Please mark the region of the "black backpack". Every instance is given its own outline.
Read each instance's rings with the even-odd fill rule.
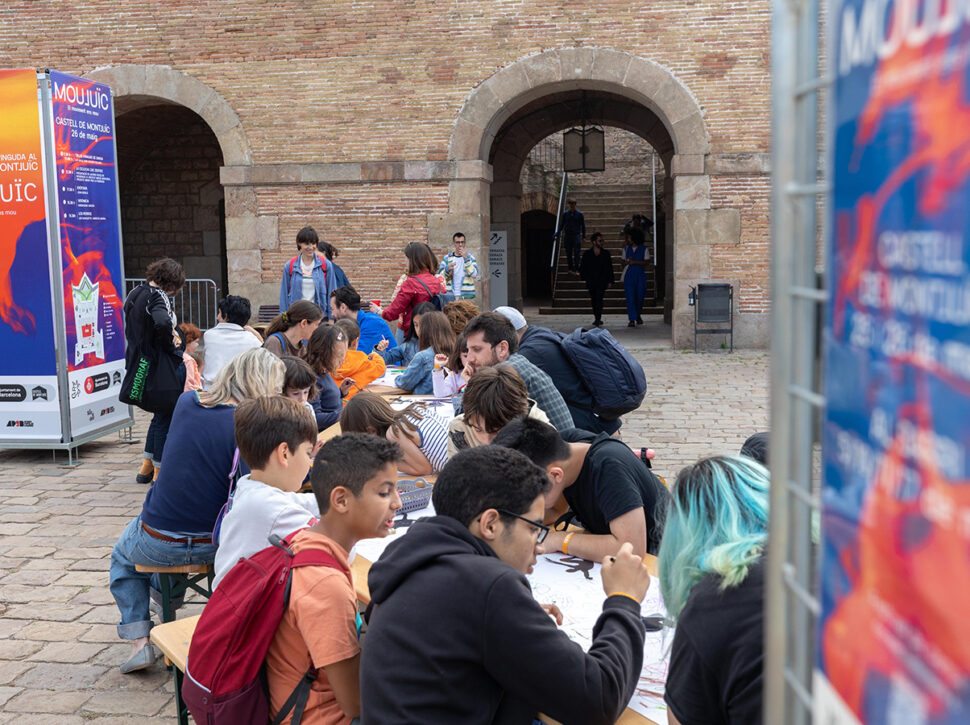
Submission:
[[[583,329],[579,328],[569,335],[560,335],[560,344],[564,352],[592,397],[592,411],[605,420],[614,420],[638,408],[645,397],[646,381],[643,368],[623,346],[604,328]]]
[[[418,277],[414,275],[414,278],[426,291],[430,297],[430,302],[438,311],[442,311],[445,306],[456,299],[455,295],[451,293],[443,293],[433,294],[425,283]]]

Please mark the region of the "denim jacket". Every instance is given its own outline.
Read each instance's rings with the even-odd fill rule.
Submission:
[[[314,297],[312,301],[319,306],[327,317],[331,316],[329,297],[337,286],[335,269],[335,265],[331,262],[327,262],[321,254],[316,254],[312,274],[314,285]],[[285,312],[291,304],[303,298],[302,285],[303,276],[299,254],[285,264],[282,273],[280,296],[280,313]]]
[[[432,376],[434,357],[434,348],[428,347],[415,354],[404,372],[396,377],[395,386],[404,390],[408,390],[417,395],[433,394]]]

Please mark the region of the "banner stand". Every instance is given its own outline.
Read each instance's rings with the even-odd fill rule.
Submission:
[[[10,222],[0,243],[7,246],[2,257],[11,260],[9,270],[0,268],[0,310],[8,313],[0,321],[0,341],[13,352],[0,366],[0,449],[44,449],[67,452],[67,467],[79,465],[75,451],[84,444],[125,429],[123,441],[134,443],[130,430],[134,422],[132,407],[120,403],[118,396],[124,372],[124,278],[113,100],[109,86],[58,72],[26,69],[0,72],[0,116],[9,115],[0,134],[0,184],[16,184],[18,197],[7,192],[1,212]],[[48,293],[39,277],[47,269]],[[43,200],[36,194],[42,172]]]

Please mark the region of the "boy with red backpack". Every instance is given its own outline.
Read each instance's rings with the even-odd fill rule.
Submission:
[[[357,601],[349,566],[349,551],[361,539],[387,536],[401,503],[397,490],[397,466],[403,455],[398,445],[370,434],[349,433],[330,440],[316,454],[310,480],[320,513],[320,521],[281,540],[271,536],[272,546],[239,563],[226,575],[207,604],[192,639],[182,692],[196,722],[211,725],[265,724],[267,712],[277,723],[290,722],[305,725],[348,725],[360,715],[359,663],[360,655]],[[260,683],[259,669],[264,653],[268,703]]]

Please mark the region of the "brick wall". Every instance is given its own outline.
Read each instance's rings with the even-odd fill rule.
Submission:
[[[170,68],[213,90],[226,103],[213,124],[234,127],[256,169],[277,164],[432,162],[445,160],[460,110],[475,89],[502,68],[540,52],[586,45],[622,51],[659,64],[688,89],[704,117],[712,156],[768,153],[770,136],[769,69],[770,3],[714,0],[604,0],[595,4],[570,0],[463,0],[451,4],[426,0],[338,0],[310,3],[293,0],[244,0],[230,4],[169,0],[89,0],[85,2],[8,2],[0,11],[0,24],[6,41],[0,51],[3,67],[49,67],[82,75],[107,66],[154,65]],[[354,280],[386,297],[402,267],[399,249],[407,240],[428,238],[429,217],[449,212],[449,182],[399,180],[374,185],[365,180],[347,184],[259,182],[248,190],[226,185],[227,218],[238,212],[266,221],[258,235],[245,234],[247,248],[229,249],[229,278],[241,269],[253,293],[266,297],[284,259],[293,253],[293,238],[300,225],[318,223],[342,251],[339,261]],[[742,243],[711,248],[711,275],[741,280],[742,311],[768,310],[768,176],[711,176],[711,206],[740,210]],[[144,205],[134,199],[153,195],[124,189],[132,216],[126,216],[126,240],[159,249],[184,233],[181,205],[147,229]],[[137,234],[170,235],[149,245],[137,242]],[[184,134],[172,142],[181,154],[194,144]],[[448,237],[431,242],[438,253],[446,250]],[[233,204],[233,188],[251,197]],[[133,251],[133,271],[147,257]],[[640,154],[636,140],[629,141],[630,154]],[[614,172],[629,179],[634,167]]]
[[[448,208],[448,188],[446,184],[384,184],[340,185],[316,185],[312,189],[280,186],[259,188],[256,195],[259,207],[279,214],[279,245],[273,240],[264,241],[269,248],[262,255],[261,277],[263,282],[279,284],[283,264],[296,254],[296,234],[302,226],[311,225],[327,241],[336,246],[339,252],[336,260],[363,297],[387,299],[407,263],[402,250],[409,241],[428,242],[439,258],[452,248],[450,235],[436,239],[428,239],[428,214],[444,214]]]

